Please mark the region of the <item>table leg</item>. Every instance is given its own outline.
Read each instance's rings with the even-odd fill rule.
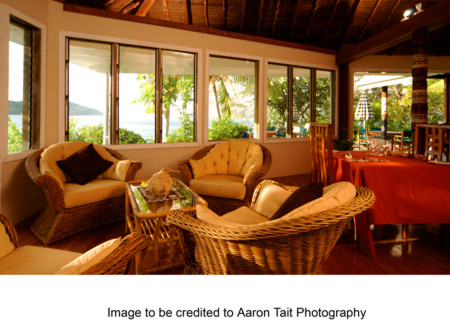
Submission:
[[[356,227],[358,233],[365,244],[368,248],[369,253],[374,256],[375,252],[374,245],[372,235],[369,224],[367,211],[363,212],[363,213],[356,215],[355,219]]]

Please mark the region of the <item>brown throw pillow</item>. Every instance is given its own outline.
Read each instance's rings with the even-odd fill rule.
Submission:
[[[103,159],[95,149],[92,143],[91,143],[70,156],[64,160],[57,161],[57,165],[64,171],[64,173],[71,177],[73,181],[81,185],[83,185],[94,179],[99,175],[106,171],[110,166],[114,164],[113,162]]]
[[[311,183],[311,184],[301,187],[294,191],[269,220],[272,220],[280,218],[288,213],[293,210],[309,202],[322,196],[323,194],[323,183]]]

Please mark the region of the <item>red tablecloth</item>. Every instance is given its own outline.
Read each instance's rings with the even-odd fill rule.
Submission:
[[[365,213],[356,217],[358,231],[368,244],[373,254],[374,252],[372,237],[368,225],[373,224],[397,224],[430,223],[450,223],[450,166],[433,164],[408,158],[390,156],[386,157],[391,162],[355,162],[354,159],[368,158],[373,157],[362,151],[352,151],[353,161],[346,160],[344,152],[334,153],[334,168],[336,172],[336,180],[341,181],[345,180],[353,183],[357,186],[364,186],[369,188],[375,193],[376,199],[374,206]]]

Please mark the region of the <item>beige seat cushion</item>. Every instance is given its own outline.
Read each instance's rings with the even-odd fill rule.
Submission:
[[[288,190],[282,186],[276,183],[269,180],[264,180],[261,185],[259,193],[257,199],[252,208],[253,210],[269,219],[270,219],[292,193],[292,191]]]
[[[37,246],[24,246],[16,249],[8,255],[0,259],[0,274],[28,274],[26,275],[35,274],[53,274],[65,265],[81,255],[80,253]]]
[[[247,151],[246,160],[241,170],[240,175],[244,177],[251,171],[250,167],[258,167],[262,166],[263,162],[263,153],[260,145],[254,143],[250,143]]]
[[[258,224],[263,222],[267,222],[269,219],[250,208],[245,206],[243,206],[235,210],[227,213],[220,217],[224,220],[235,223],[245,225],[251,225]]]
[[[99,263],[114,251],[120,244],[122,240],[121,238],[115,238],[107,241],[93,248],[75,259],[66,265],[56,272],[56,274],[72,275],[73,274],[80,274],[84,272],[95,265]]]
[[[225,227],[234,228],[241,226],[240,225],[223,219],[222,217],[218,215],[208,208],[202,205],[197,205],[196,208],[196,214],[198,219],[213,225],[221,226]]]
[[[199,178],[210,175],[221,174],[227,174],[228,169],[229,157],[229,149],[230,145],[229,140],[215,145],[202,159],[198,160],[189,160],[190,165],[193,172],[194,178]]]
[[[74,141],[72,142],[62,142],[54,144],[48,147],[42,152],[39,165],[41,173],[50,175],[56,180],[62,189],[64,189],[64,183],[68,181],[66,176],[56,162],[67,158],[76,152],[89,144],[88,142]],[[103,158],[114,163],[109,169],[99,176],[99,178],[103,178],[124,181],[128,170],[131,164],[131,160],[119,160],[114,157],[102,146],[94,144],[94,148],[99,154]]]
[[[243,178],[238,176],[224,175],[211,175],[203,177],[190,180],[189,185],[196,193],[206,195],[219,197],[236,199],[240,200],[244,199],[246,192],[246,187],[243,183]]]
[[[329,210],[336,207],[341,205],[353,199],[356,195],[356,188],[352,183],[343,181],[341,181],[325,187],[323,196],[308,203],[290,212],[281,218],[289,219],[307,215],[324,211]]]
[[[230,140],[230,151],[229,156],[228,175],[241,176],[241,171],[246,161],[247,157],[248,148],[250,144],[255,144],[247,140],[242,139],[238,140]]]
[[[94,179],[94,180],[85,185],[80,185],[73,183],[64,183],[64,203],[66,208],[69,208],[77,206],[105,200],[123,195],[125,191],[125,182],[116,180],[104,179]]]
[[[0,223],[0,258],[2,258],[7,255],[15,249],[14,245],[11,241],[10,237],[4,225]]]

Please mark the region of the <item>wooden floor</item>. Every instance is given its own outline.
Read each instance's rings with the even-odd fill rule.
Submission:
[[[445,248],[440,245],[440,234],[439,225],[410,225],[410,236],[419,239],[406,243],[375,244],[376,255],[370,255],[366,252],[362,244],[359,248],[354,240],[354,231],[349,225],[325,262],[322,268],[324,274],[450,274],[450,248]],[[47,247],[83,252],[107,240],[124,234],[125,222],[117,222],[82,232]],[[32,218],[16,225],[19,236],[19,245],[41,245],[31,232],[29,228]],[[401,225],[384,225],[378,227],[374,237],[375,241],[401,238]],[[307,175],[273,178],[280,182],[290,185],[304,185],[308,180]],[[161,272],[165,274],[179,274],[183,270],[175,269],[171,271]]]

